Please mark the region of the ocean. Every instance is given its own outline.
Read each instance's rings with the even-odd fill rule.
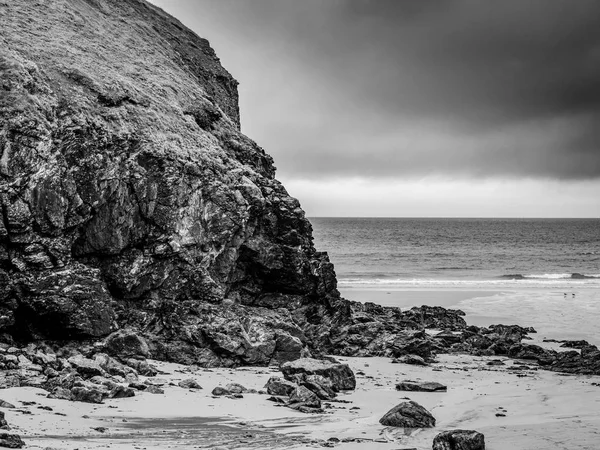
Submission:
[[[600,287],[600,219],[492,219],[432,218],[310,218],[314,231],[315,245],[320,250],[327,251],[335,267],[340,286],[447,286],[535,286],[568,287],[579,286]]]
[[[335,269],[341,294],[350,300],[367,301],[393,306],[408,307],[423,304],[459,308],[466,313],[468,323],[483,326],[493,323],[511,323],[535,327],[540,333],[537,338],[570,339],[585,339],[600,346],[600,219],[493,219],[435,218],[311,218],[316,249],[328,252]]]

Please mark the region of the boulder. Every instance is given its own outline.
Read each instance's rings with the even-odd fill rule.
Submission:
[[[76,386],[71,389],[71,400],[83,402],[88,403],[103,403],[103,399],[106,393],[106,392],[95,387],[91,386],[87,387],[81,386]]]
[[[393,359],[391,363],[396,363],[414,365],[418,365],[425,366],[429,364],[421,357],[416,355],[405,355],[398,358]]]
[[[108,394],[108,398],[126,398],[135,396],[135,391],[133,388],[120,385],[117,385],[112,388]]]
[[[153,377],[158,374],[158,370],[144,359],[144,360],[135,359],[131,358],[126,360],[126,365],[129,367],[135,369],[135,371],[141,375],[146,376]]]
[[[303,381],[310,375],[319,375],[331,381],[331,386],[334,391],[349,390],[355,389],[356,385],[355,375],[347,364],[333,363],[329,361],[310,358],[302,358],[295,361],[285,363],[281,366],[281,370],[287,380],[295,382],[299,384]]]
[[[436,421],[432,414],[419,404],[413,401],[407,401],[399,404],[386,413],[380,420],[380,424],[386,426],[410,428],[430,428],[435,426]]]
[[[441,384],[436,382],[424,382],[408,380],[404,380],[396,384],[396,390],[405,391],[430,392],[443,392],[447,391],[447,386]]]
[[[58,386],[59,387],[55,387],[47,397],[50,398],[60,399],[65,400],[71,400],[73,399],[73,395],[71,391],[69,389]]]
[[[509,348],[508,354],[511,358],[520,359],[534,360],[540,362],[544,362],[548,360],[553,360],[555,357],[555,353],[547,350],[539,346],[530,344],[515,344]]]
[[[5,418],[5,413],[2,411],[0,411],[0,429],[7,430],[11,429],[10,428]]]
[[[166,392],[161,387],[151,384],[147,386],[147,388],[143,391],[145,392],[153,394],[163,394]]]
[[[421,357],[427,359],[431,357],[433,352],[437,345],[434,339],[429,336],[424,330],[402,330],[397,333],[391,347],[393,352],[393,356],[397,357],[405,355],[413,354]]]
[[[231,392],[225,388],[218,386],[214,388],[211,393],[214,396],[218,396],[231,395]]]
[[[90,378],[97,375],[104,376],[106,375],[106,373],[99,364],[95,361],[84,357],[80,355],[70,357],[67,361],[71,364],[71,365],[82,377],[86,378]]]
[[[97,353],[99,354],[94,355],[94,361],[104,370],[109,374],[124,377],[131,373],[137,374],[137,371],[133,368],[123,364],[118,361],[114,358],[106,354],[102,353]]]
[[[248,392],[248,389],[242,385],[237,383],[230,383],[226,385],[225,389],[231,394],[240,394]]]
[[[559,346],[565,348],[581,349],[589,346],[590,345],[587,341],[583,340],[563,340],[561,345]]]
[[[191,379],[186,379],[179,382],[177,386],[188,389],[202,389],[202,387],[196,380],[189,378]]]
[[[485,450],[484,435],[476,431],[468,430],[462,430],[458,429],[454,430],[445,431],[436,435],[433,441],[433,450]]]
[[[105,340],[104,345],[107,353],[120,358],[120,359],[135,358],[148,358],[150,355],[150,349],[146,340],[136,331],[132,329],[121,329],[109,335]]]
[[[287,396],[291,395],[293,391],[297,388],[297,384],[284,379],[279,377],[274,376],[269,379],[265,386],[266,390],[269,395],[278,396]]]
[[[25,444],[19,435],[13,434],[4,433],[0,433],[0,447],[7,448],[24,448]]]
[[[336,393],[333,388],[333,384],[331,380],[320,375],[307,375],[304,379],[300,384],[313,392],[322,400],[331,400],[336,397]]]
[[[287,405],[294,409],[297,409],[302,406],[312,408],[321,408],[321,401],[317,395],[305,387],[303,386],[298,386],[291,394]]]
[[[445,330],[458,331],[463,329],[467,326],[463,317],[466,314],[460,310],[454,310],[436,306],[430,306],[424,305],[419,307],[414,307],[407,311],[403,311],[403,320],[410,321],[417,323],[420,327],[425,328]]]

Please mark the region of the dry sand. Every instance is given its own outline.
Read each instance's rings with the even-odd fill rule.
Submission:
[[[363,441],[335,444],[338,449],[398,449],[407,448],[430,449],[434,435],[444,429],[461,428],[474,429],[484,433],[488,450],[600,449],[600,386],[600,377],[566,376],[540,370],[517,371],[510,368],[516,363],[505,358],[506,366],[486,366],[490,358],[466,356],[443,355],[430,368],[391,363],[388,358],[338,358],[349,363],[357,375],[357,389],[338,398],[352,403],[331,403],[332,407],[324,415],[306,415],[267,401],[268,395],[245,394],[243,399],[213,398],[210,393],[213,387],[237,381],[248,388],[261,389],[270,376],[280,374],[275,368],[201,369],[155,362],[166,374],[158,376],[166,382],[165,395],[144,393],[128,399],[107,400],[102,406],[45,398],[46,392],[33,388],[13,388],[0,391],[0,398],[17,405],[17,409],[5,409],[7,419],[14,431],[22,435],[29,448],[83,449],[188,449],[199,448],[228,449],[257,448],[319,448],[323,444],[317,440],[356,438]],[[416,401],[430,410],[437,419],[437,427],[404,435],[403,430],[383,427],[377,422],[385,412],[402,401],[404,396]],[[395,382],[404,379],[435,381],[448,385],[448,393],[416,393],[395,391]],[[167,384],[192,377],[205,388],[195,392]],[[106,427],[106,432],[95,431],[95,427]],[[504,408],[506,417],[496,417]],[[38,408],[49,405],[53,412]],[[21,401],[37,403],[25,407]]]

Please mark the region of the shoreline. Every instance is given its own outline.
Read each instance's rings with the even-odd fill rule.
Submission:
[[[515,324],[534,327],[539,333],[532,336],[534,343],[539,344],[545,339],[566,339],[575,340],[582,339],[596,345],[600,345],[600,328],[596,327],[600,320],[600,291],[592,288],[578,289],[574,298],[571,291],[565,298],[564,291],[550,286],[543,288],[508,289],[504,287],[480,289],[467,289],[459,287],[435,287],[409,288],[393,286],[383,287],[378,286],[370,287],[350,288],[341,286],[340,290],[342,297],[362,303],[371,302],[384,306],[391,306],[406,309],[421,305],[440,306],[449,309],[459,309],[465,312],[465,320],[469,325],[486,326],[493,324]]]
[[[240,382],[250,389],[261,389],[270,376],[280,373],[276,368],[203,369],[152,361],[164,373],[158,376],[166,381],[164,395],[144,393],[129,399],[110,400],[100,405],[70,402],[42,397],[38,388],[10,388],[1,392],[2,399],[14,403],[36,401],[35,405],[4,410],[14,432],[20,433],[30,449],[58,448],[66,450],[108,448],[118,450],[135,448],[151,450],[169,448],[177,449],[198,448],[230,449],[287,448],[299,449],[322,448],[328,441],[339,450],[366,448],[386,450],[409,448],[430,449],[433,437],[442,430],[455,428],[474,429],[485,434],[487,450],[546,450],[568,440],[572,449],[592,448],[600,431],[600,419],[597,415],[599,376],[567,376],[543,370],[527,362],[528,369],[521,369],[523,362],[506,358],[446,354],[438,356],[438,362],[426,367],[392,363],[389,358],[336,358],[342,362],[348,363],[357,375],[357,388],[338,397],[346,403],[331,402],[326,414],[303,414],[270,402],[265,394],[245,394],[241,399],[215,398],[210,394],[212,387],[230,382]],[[436,427],[405,434],[404,429],[385,427],[377,423],[381,416],[407,396],[430,410],[437,420]],[[436,381],[448,386],[448,392],[398,392],[393,385],[403,379]],[[189,390],[168,384],[189,377],[196,379],[205,389]],[[491,359],[503,361],[504,366],[487,366]],[[38,409],[40,405],[51,407],[53,411]],[[105,426],[104,433],[93,430]],[[505,417],[495,416],[502,410]]]

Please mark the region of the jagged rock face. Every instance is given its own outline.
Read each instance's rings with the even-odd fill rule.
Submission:
[[[0,10],[0,332],[18,339],[89,339],[102,337],[126,325],[142,330],[156,356],[187,362],[230,365],[242,363],[263,364],[299,357],[309,339],[339,300],[333,268],[325,254],[314,251],[311,227],[298,203],[275,178],[272,158],[239,131],[237,83],[222,66],[209,44],[162,11],[142,0],[64,0],[35,2],[15,0]]]

